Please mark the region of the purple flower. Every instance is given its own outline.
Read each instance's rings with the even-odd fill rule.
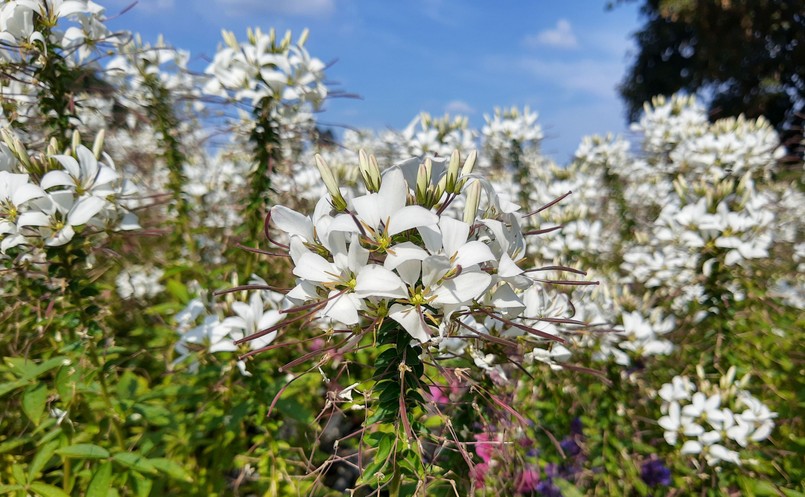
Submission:
[[[543,497],[562,497],[561,490],[549,480],[542,481],[536,486],[536,490],[537,494]]]
[[[560,446],[567,457],[572,458],[576,456],[581,453],[581,448],[576,441],[575,437],[571,436],[564,439],[560,442]]]
[[[670,469],[666,467],[661,459],[653,458],[652,459],[643,464],[641,468],[641,477],[646,484],[652,487],[661,485],[664,486],[669,486],[671,483],[671,473]]]
[[[575,417],[571,422],[570,426],[570,430],[571,434],[578,435],[583,435],[583,423],[579,417]]]
[[[529,465],[517,478],[516,481],[516,492],[523,494],[528,494],[534,492],[537,488],[538,482],[539,484],[540,474],[539,469]]]

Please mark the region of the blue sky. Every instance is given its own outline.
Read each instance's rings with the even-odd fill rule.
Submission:
[[[622,5],[612,11],[605,11],[607,0],[541,1],[500,0],[496,2],[447,0],[372,1],[368,0],[141,0],[129,12],[108,22],[111,28],[140,32],[146,40],[154,41],[161,32],[169,44],[192,51],[194,67],[202,70],[220,42],[220,29],[230,30],[243,40],[247,26],[293,30],[295,37],[307,26],[312,31],[307,45],[310,54],[333,64],[328,70],[328,79],[341,91],[360,95],[362,99],[332,98],[319,118],[322,122],[364,128],[402,128],[422,110],[439,116],[445,112],[466,114],[472,127],[483,126],[483,114],[491,114],[495,106],[528,105],[538,112],[546,136],[542,150],[561,163],[570,158],[583,134],[625,133],[624,109],[615,90],[635,49],[630,35],[640,27],[637,3]],[[100,0],[112,17],[133,0]]]

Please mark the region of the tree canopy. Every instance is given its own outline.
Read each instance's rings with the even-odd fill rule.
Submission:
[[[709,101],[709,111],[711,120],[741,114],[750,117],[764,116],[777,128],[790,151],[801,146],[803,121],[805,110],[805,0],[643,0],[642,12],[646,24],[635,35],[638,52],[619,89],[627,105],[628,116],[632,121],[641,113],[643,103],[656,95],[669,95],[678,91],[696,93]]]

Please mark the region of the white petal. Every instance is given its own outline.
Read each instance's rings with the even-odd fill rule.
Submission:
[[[415,339],[422,343],[429,341],[431,337],[432,331],[429,326],[425,323],[424,318],[419,308],[414,306],[409,306],[398,304],[394,304],[389,310],[389,317],[397,322]]]
[[[330,300],[322,313],[323,316],[330,318],[346,325],[353,325],[359,322],[359,318],[356,304],[351,295],[345,293]],[[329,296],[332,297],[339,292],[333,290]]]
[[[375,296],[376,297],[403,298],[408,297],[408,292],[404,283],[397,274],[379,265],[369,265],[361,269],[357,276],[355,290],[356,295],[363,298]]]
[[[45,193],[42,188],[30,183],[25,183],[19,187],[16,191],[12,192],[11,200],[14,205],[19,206],[25,202],[32,199],[43,197]]]
[[[278,205],[271,208],[271,221],[277,228],[291,235],[297,235],[302,237],[305,241],[312,242],[314,238],[313,233],[313,224],[310,219],[303,215],[286,207]]]
[[[394,212],[391,216],[388,224],[387,229],[389,235],[394,235],[407,230],[419,227],[435,225],[439,222],[439,217],[435,214],[421,206],[413,205],[404,207],[399,210]]]
[[[451,257],[466,243],[470,232],[470,227],[467,223],[445,216],[439,220],[439,226],[442,236],[442,245],[445,253]]]
[[[428,257],[428,252],[411,242],[406,242],[395,245],[387,250],[387,256],[384,262],[384,267],[392,270],[396,268],[402,263],[406,261],[420,261]]]
[[[702,444],[697,441],[689,440],[685,442],[680,450],[680,454],[699,454],[702,450]]]
[[[106,185],[113,182],[117,180],[118,176],[117,172],[111,168],[107,166],[101,166],[99,169],[96,177],[94,183],[95,186],[99,186]]]
[[[451,269],[451,265],[449,259],[442,255],[427,257],[422,262],[422,283],[426,288],[436,285],[441,278]]]
[[[489,274],[481,272],[475,272],[471,273],[463,273],[454,278],[447,280],[434,290],[433,294],[435,298],[434,302],[441,304],[465,304],[481,295],[486,289],[490,283],[492,278]]]
[[[75,181],[70,175],[60,170],[48,172],[43,178],[40,184],[42,189],[48,189],[55,186],[66,186],[71,187],[75,186]]]
[[[513,277],[522,274],[523,270],[516,265],[516,264],[508,254],[504,252],[502,255],[498,265],[498,274],[500,277],[507,278]]]
[[[394,168],[389,170],[382,176],[381,185],[377,195],[378,199],[379,215],[384,222],[405,207],[408,189],[403,173],[399,168]]]
[[[87,223],[90,219],[101,211],[106,203],[106,201],[98,197],[88,196],[79,199],[73,206],[68,215],[67,220],[70,225],[79,226]]]
[[[348,269],[354,273],[356,273],[367,264],[369,256],[369,251],[363,247],[361,245],[357,239],[354,239],[350,245],[348,253]]]
[[[352,199],[352,204],[360,221],[362,221],[369,227],[374,230],[378,229],[382,220],[384,223],[387,219],[381,219],[380,214],[380,209],[378,201],[377,194],[372,193]],[[353,226],[356,226],[354,219],[349,219]],[[337,220],[342,217],[338,215]]]
[[[52,157],[57,160],[67,172],[71,176],[77,180],[77,179],[81,178],[81,169],[78,162],[72,156],[62,155],[56,155]]]
[[[35,211],[29,211],[21,214],[17,220],[17,224],[19,227],[28,226],[37,226],[42,227],[47,226],[51,223],[48,218],[44,213]]]
[[[301,278],[314,282],[331,282],[337,280],[339,274],[334,265],[327,261],[322,257],[311,252],[306,252],[301,257],[299,261],[293,270],[293,274]]]
[[[456,259],[454,263],[463,267],[466,268],[470,266],[495,259],[495,257],[487,245],[479,241],[472,241],[465,244],[458,249]]]

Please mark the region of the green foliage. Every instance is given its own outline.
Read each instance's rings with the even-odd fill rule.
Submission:
[[[691,93],[712,94],[710,113],[713,119],[744,114],[749,117],[765,116],[781,133],[790,150],[796,150],[802,137],[803,109],[805,102],[805,89],[801,77],[801,66],[805,56],[802,34],[805,30],[805,3],[801,0],[745,0],[724,2],[720,0],[646,0],[641,8],[646,23],[635,36],[638,46],[638,54],[619,89],[628,106],[629,119],[634,120],[639,116],[644,103],[656,95],[670,95],[681,90]]]

